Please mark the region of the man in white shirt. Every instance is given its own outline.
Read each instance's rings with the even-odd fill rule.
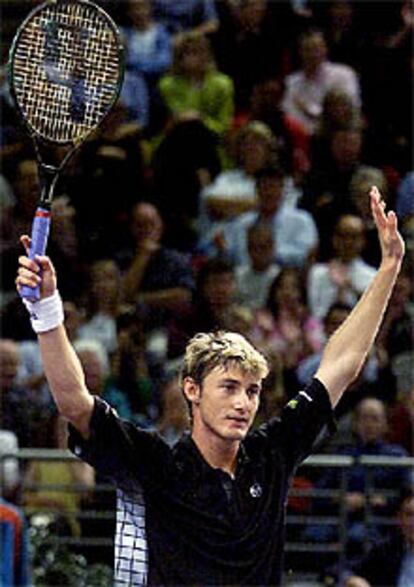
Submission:
[[[376,269],[363,261],[360,255],[364,247],[364,235],[365,229],[362,219],[357,216],[347,214],[341,216],[335,228],[332,243],[335,257],[326,263],[316,263],[310,268],[308,276],[308,302],[312,315],[319,318],[324,318],[332,305],[336,302],[344,303],[353,308],[360,296],[372,280],[376,273]]]
[[[348,65],[330,62],[327,57],[327,46],[322,31],[313,29],[304,33],[299,40],[299,52],[302,65],[302,69],[285,77],[286,88],[282,106],[284,111],[303,124],[311,135],[314,132],[320,117],[324,98],[327,92],[333,89],[341,89],[351,97],[356,106],[360,106],[360,87],[356,72]]]
[[[271,284],[280,271],[280,266],[274,262],[275,254],[274,238],[270,224],[259,221],[248,228],[247,235],[249,260],[247,264],[236,265],[236,273],[237,289],[240,302],[252,310],[256,310],[265,306]]]
[[[283,265],[303,267],[318,244],[318,234],[313,218],[308,212],[285,205],[283,199],[284,174],[282,170],[276,167],[269,167],[256,174],[256,186],[258,201],[258,210],[244,214],[229,224],[225,233],[226,247],[231,257],[236,264],[248,264],[247,233],[250,226],[259,221],[267,223],[271,226],[275,245],[275,261]]]

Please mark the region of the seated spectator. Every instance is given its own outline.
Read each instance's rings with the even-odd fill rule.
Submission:
[[[303,187],[303,196],[299,203],[300,207],[310,211],[317,225],[320,241],[319,259],[326,260],[332,253],[331,242],[333,229],[340,216],[344,214],[355,214],[355,209],[350,196],[350,184],[355,173],[361,165],[361,156],[363,137],[362,130],[357,128],[336,128],[330,135],[328,155],[323,164],[313,165],[304,180]]]
[[[192,31],[207,35],[211,34],[217,29],[218,21],[214,0],[181,0],[173,2],[169,0],[153,0],[154,14],[156,20],[164,24],[168,31],[173,35],[189,31]]]
[[[308,302],[312,314],[320,318],[324,318],[332,304],[341,302],[353,307],[360,296],[365,290],[376,274],[376,269],[370,266],[362,260],[361,255],[364,245],[364,225],[360,217],[349,215],[343,215],[339,220],[335,228],[332,243],[334,254],[330,261],[322,263],[317,263],[310,267],[308,278]]]
[[[151,162],[152,182],[152,201],[158,208],[165,222],[165,242],[170,247],[187,252],[193,252],[198,239],[197,220],[199,214],[200,194],[203,188],[212,182],[220,171],[222,166],[217,140],[213,133],[200,120],[177,122],[173,125],[166,128],[160,144],[155,148]]]
[[[30,234],[32,221],[40,193],[37,164],[33,158],[24,156],[20,158],[15,162],[9,184],[4,181],[2,187],[2,201],[1,210],[2,214],[1,227],[6,229],[1,238],[4,239],[8,233],[7,242],[3,242],[0,251],[0,262],[2,274],[1,289],[2,305],[13,301],[15,297],[13,293],[14,285],[13,275],[17,258],[21,251],[18,239],[18,234]]]
[[[271,78],[260,82],[254,86],[251,97],[249,117],[253,120],[263,121],[272,131],[277,141],[280,164],[286,169],[288,175],[293,178],[296,185],[300,183],[303,174],[309,171],[310,159],[310,143],[309,136],[304,126],[294,118],[282,110],[282,101],[284,90],[284,81],[280,78]]]
[[[402,488],[396,510],[396,523],[386,537],[377,542],[372,544],[368,552],[357,560],[352,561],[344,577],[344,587],[374,587],[378,585],[394,585],[404,587],[408,587],[414,584],[413,562],[414,558],[414,487]]]
[[[361,108],[354,103],[349,95],[341,89],[333,88],[326,93],[322,103],[322,112],[314,133],[311,140],[310,149],[310,155],[313,167],[319,169],[323,168],[329,162],[330,156],[330,146],[333,134],[339,130],[354,129],[358,131],[364,128]]]
[[[134,420],[142,426],[147,426],[149,421],[155,420],[158,410],[159,399],[157,393],[159,387],[165,378],[164,368],[165,352],[164,348],[155,348],[154,340],[148,339],[144,330],[144,323],[139,311],[134,308],[128,308],[123,310],[118,314],[116,322],[117,334],[117,348],[112,357],[110,374],[107,379],[106,388],[120,390],[128,399],[133,415]]]
[[[395,376],[396,392],[409,391],[410,387],[414,382],[412,369],[414,338],[412,315],[410,304],[413,292],[412,271],[408,264],[403,270],[398,277],[390,300],[390,304],[385,314],[377,339],[377,346],[381,363],[385,366],[390,366]]]
[[[19,446],[25,448],[36,446],[38,434],[42,431],[39,422],[43,414],[51,415],[53,408],[53,404],[45,405],[43,398],[39,397],[37,390],[19,386],[17,382],[17,376],[20,359],[18,343],[10,339],[2,338],[0,342],[0,429],[12,431],[17,437]]]
[[[80,537],[80,524],[78,516],[80,512],[82,498],[94,488],[95,475],[93,468],[81,461],[72,462],[62,461],[30,460],[23,482],[23,497],[26,513],[30,516],[41,513],[52,518],[56,533],[68,534],[74,537]],[[52,418],[42,422],[43,436],[42,448],[56,448],[63,449],[67,448],[67,423],[56,413]]]
[[[237,304],[237,286],[234,267],[229,260],[221,258],[214,258],[207,260],[198,271],[196,287],[192,304],[187,310],[176,315],[169,324],[168,355],[171,360],[181,356],[190,338],[198,332],[206,332],[211,330],[222,329],[234,331],[243,330],[250,326],[251,312],[246,308]]]
[[[323,320],[324,334],[325,340],[328,340],[332,334],[336,331],[349,314],[351,312],[351,308],[345,304],[339,303],[334,303],[329,309]],[[296,371],[297,379],[301,387],[305,387],[311,381],[317,370],[322,356],[322,349],[312,354],[300,361]],[[368,384],[376,383],[378,375],[378,362],[374,353],[371,353],[363,370],[359,376],[357,381],[352,384],[352,390],[356,393],[356,386],[366,388]]]
[[[90,267],[89,274],[89,286],[86,292],[86,301],[88,313],[84,322],[78,329],[77,336],[82,339],[93,339],[99,341],[104,347],[109,355],[115,351],[117,346],[116,325],[116,318],[121,309],[121,277],[119,268],[113,260],[109,259],[103,259],[93,263]]]
[[[349,187],[351,203],[356,213],[363,220],[365,227],[365,245],[361,255],[364,261],[375,267],[379,267],[380,257],[380,248],[371,214],[368,193],[373,185],[377,186],[383,196],[385,202],[389,201],[389,188],[387,179],[384,173],[379,169],[371,166],[361,165],[355,171],[351,179]]]
[[[397,397],[396,401],[389,406],[389,423],[388,440],[392,443],[398,444],[404,447],[411,456],[414,456],[414,385],[413,383],[410,390],[400,393]]]
[[[166,320],[190,301],[194,284],[191,266],[187,258],[176,251],[165,248],[161,243],[164,226],[158,211],[151,203],[138,203],[133,208],[131,214],[130,237],[130,246],[119,253],[117,260],[123,274],[122,279],[122,300],[128,304],[139,304],[142,309],[146,328],[148,330],[163,326]]]
[[[159,82],[159,91],[173,123],[196,120],[200,121],[217,137],[223,136],[230,127],[234,109],[233,98],[233,82],[228,76],[216,70],[208,38],[199,33],[184,33],[176,39],[174,46],[172,71],[162,76]]]
[[[10,456],[18,452],[18,439],[14,432],[10,430],[4,430],[0,428],[0,484],[2,496],[9,501],[16,503],[17,497],[17,491],[20,485],[21,479],[18,460]],[[10,455],[7,457],[4,455]]]
[[[256,310],[264,306],[267,298],[270,286],[274,279],[280,271],[279,265],[275,263],[275,256],[274,237],[272,229],[269,224],[259,220],[259,221],[249,226],[247,230],[247,239],[248,263],[236,266],[236,274],[238,297],[241,303],[251,309]]]
[[[347,515],[347,548],[348,556],[360,554],[365,540],[379,536],[381,531],[380,523],[366,527],[367,511],[377,516],[385,516],[390,514],[393,502],[390,493],[402,487],[408,479],[407,470],[403,467],[370,466],[369,471],[357,461],[360,456],[376,456],[403,457],[408,455],[403,447],[386,442],[387,424],[386,406],[381,400],[369,396],[360,401],[354,411],[354,437],[349,444],[342,446],[335,446],[335,454],[351,456],[356,459],[353,465],[347,472],[347,486],[345,500]],[[322,542],[337,540],[337,529],[332,525],[309,525],[305,531],[305,538]],[[339,489],[341,480],[341,469],[331,468],[317,478],[316,483],[317,489]],[[334,498],[319,498],[314,505],[314,513],[321,515],[335,512],[339,501]]]
[[[253,88],[256,84],[264,79],[281,74],[286,48],[289,44],[292,31],[292,26],[289,3],[281,2],[272,2],[268,0],[242,0],[237,2],[232,1],[218,2],[217,6],[220,17],[220,24],[217,32],[213,38],[213,44],[220,68],[234,79],[237,112],[242,113],[248,111],[250,98]]]
[[[258,202],[258,211],[247,212],[229,224],[224,235],[227,252],[237,264],[245,264],[248,258],[247,247],[247,231],[250,226],[258,222],[268,223],[271,227],[275,246],[275,261],[284,266],[292,266],[305,267],[309,259],[316,249],[318,241],[317,231],[313,220],[309,213],[292,207],[283,205],[283,190],[285,174],[279,167],[269,167],[263,169],[256,174],[256,186]]]
[[[235,167],[218,174],[214,181],[205,187],[200,194],[199,232],[200,236],[199,247],[203,250],[210,252],[209,248],[214,237],[227,228],[229,222],[245,212],[255,209],[257,204],[255,175],[261,170],[275,162],[276,156],[276,144],[274,135],[264,123],[257,121],[251,121],[239,130],[233,138],[233,158]]]
[[[16,204],[16,200],[11,185],[3,175],[0,175],[0,253],[14,244],[16,235],[13,224],[13,211]]]
[[[311,354],[320,350],[323,342],[322,329],[321,323],[310,314],[306,304],[306,295],[304,286],[303,275],[298,268],[286,267],[281,270],[272,283],[269,290],[266,306],[256,312],[251,336],[254,341],[262,345],[264,344],[281,358],[282,364],[285,372],[296,369],[300,361]]]
[[[406,174],[402,180],[398,188],[397,194],[396,205],[396,211],[398,216],[401,221],[406,221],[406,220],[414,217],[414,171]]]
[[[361,48],[361,33],[358,26],[358,13],[353,0],[333,0],[328,3],[312,3],[315,9],[317,20],[321,27],[324,31],[329,54],[333,61],[346,64],[354,68],[358,68]]]
[[[84,340],[75,341],[74,348],[80,360],[90,392],[94,395],[100,396],[104,399],[116,410],[120,417],[131,420],[134,418],[129,399],[126,394],[108,382],[110,371],[110,366],[107,354],[102,344],[95,340]]]
[[[160,415],[156,423],[156,428],[160,435],[167,441],[169,445],[173,445],[181,436],[184,431],[189,430],[189,414],[188,407],[185,400],[184,395],[179,385],[177,377],[174,377],[166,383],[161,391],[160,411]]]
[[[325,39],[322,31],[311,29],[302,34],[299,40],[299,51],[302,68],[297,72],[290,74],[286,77],[286,90],[283,103],[284,111],[300,121],[307,128],[309,133],[313,133],[321,116],[323,100],[327,92],[333,88],[339,88],[349,94],[356,105],[360,105],[360,91],[358,79],[355,71],[347,65],[337,63],[333,63],[328,60],[328,51]]]
[[[128,26],[123,27],[121,31],[126,51],[126,70],[120,99],[127,109],[130,119],[138,122],[141,127],[147,127],[153,117],[152,106],[156,106],[159,101],[157,86],[160,76],[170,67],[172,56],[171,42],[170,35],[162,24],[153,19],[152,12],[152,0],[129,0],[127,6]]]

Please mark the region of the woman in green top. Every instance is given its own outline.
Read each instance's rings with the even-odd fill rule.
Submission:
[[[219,136],[224,135],[230,126],[234,111],[234,92],[233,83],[230,77],[217,71],[214,62],[209,41],[205,35],[197,32],[188,32],[177,37],[174,48],[172,72],[162,77],[159,83],[160,92],[167,108],[171,115],[173,124],[180,121],[199,120],[203,122],[207,128]]]

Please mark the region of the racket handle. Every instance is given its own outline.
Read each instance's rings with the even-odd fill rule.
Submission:
[[[38,207],[36,211],[32,226],[31,243],[29,254],[29,258],[33,259],[38,255],[44,255],[46,249],[51,219],[51,212],[49,209],[42,207]],[[27,286],[23,286],[20,291],[20,296],[24,299],[34,302],[40,300],[40,286],[33,287]]]

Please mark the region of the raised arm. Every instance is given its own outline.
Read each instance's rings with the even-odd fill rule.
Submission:
[[[86,439],[89,435],[89,424],[94,405],[93,398],[86,388],[84,374],[78,358],[67,336],[65,328],[59,319],[54,319],[53,314],[60,315],[59,300],[54,301],[52,297],[56,292],[56,275],[55,270],[49,258],[44,256],[36,258],[36,261],[31,260],[26,256],[20,256],[19,261],[19,266],[16,284],[18,290],[24,285],[35,286],[41,283],[41,305],[43,314],[49,312],[51,329],[38,334],[38,338],[45,374],[59,411]],[[23,236],[21,240],[27,251],[29,246],[30,240],[27,236]]]
[[[398,230],[396,214],[392,211],[385,213],[385,205],[377,188],[373,187],[370,192],[371,206],[371,212],[377,228],[382,254],[381,264],[375,277],[346,320],[330,338],[325,348],[319,368],[315,376],[324,384],[328,391],[333,407],[337,404],[342,394],[359,373],[373,344],[378,331],[400,268],[404,254],[404,243]]]

